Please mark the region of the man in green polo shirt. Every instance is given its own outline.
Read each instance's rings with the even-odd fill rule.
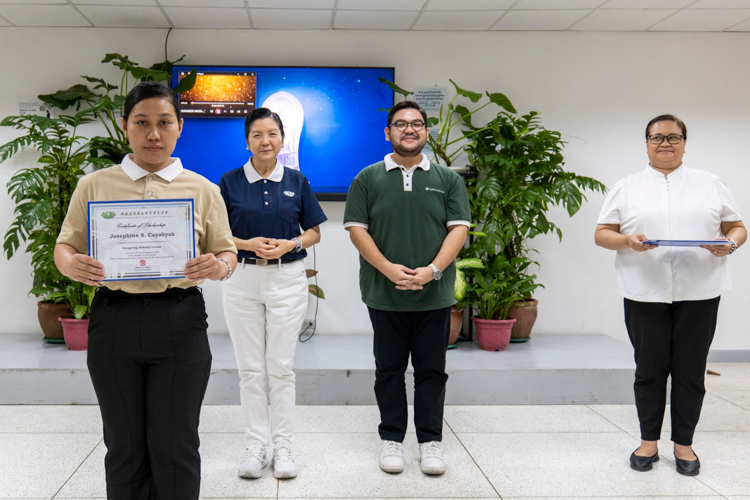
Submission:
[[[401,101],[393,107],[388,115],[384,138],[392,143],[393,151],[382,161],[366,167],[356,176],[349,190],[343,223],[360,254],[360,289],[373,325],[376,368],[375,392],[381,416],[379,431],[382,442],[380,466],[383,471],[395,473],[404,471],[403,444],[407,426],[407,404],[405,372],[411,354],[415,382],[414,417],[421,458],[421,470],[427,474],[443,474],[445,470],[441,446],[445,385],[448,377],[445,371],[445,356],[449,332],[450,308],[454,304],[455,258],[464,244],[470,222],[470,208],[465,186],[460,176],[448,168],[430,162],[422,153],[428,134],[426,113],[413,101]]]

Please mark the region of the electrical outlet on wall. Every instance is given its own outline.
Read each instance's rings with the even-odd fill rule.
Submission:
[[[315,324],[314,320],[307,320],[307,319],[303,321],[303,324],[301,329],[301,333],[307,333],[314,329]]]

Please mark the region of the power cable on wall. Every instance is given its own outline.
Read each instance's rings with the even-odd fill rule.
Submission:
[[[306,342],[310,340],[314,335],[316,331],[317,327],[317,317],[319,302],[320,298],[316,295],[315,297],[316,301],[313,322],[300,332],[299,337],[299,342]],[[313,265],[313,270],[317,271],[316,254],[316,249],[313,245],[313,256],[314,260]],[[312,326],[312,331],[307,337],[303,339],[303,336],[309,331]],[[317,279],[317,272],[314,277],[315,286],[317,287],[318,284]]]
[[[164,47],[165,53],[165,61],[168,61],[169,59],[167,53],[168,55],[168,51],[167,49],[169,36],[173,28],[171,27],[170,27],[166,36],[165,41],[165,49]]]

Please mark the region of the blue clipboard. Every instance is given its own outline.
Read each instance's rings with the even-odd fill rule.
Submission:
[[[652,245],[682,247],[697,247],[706,245],[717,246],[729,245],[736,244],[736,242],[731,240],[648,240],[643,242],[643,243]]]

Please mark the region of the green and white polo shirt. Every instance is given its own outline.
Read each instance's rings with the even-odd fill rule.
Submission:
[[[437,255],[447,234],[449,225],[470,225],[470,208],[466,188],[462,178],[451,169],[431,162],[423,154],[421,163],[409,171],[395,163],[389,153],[384,160],[364,168],[354,179],[348,193],[344,218],[344,227],[360,226],[366,228],[380,251],[390,262],[403,265],[412,269],[429,265]],[[360,256],[360,285],[363,302],[374,309],[393,311],[422,311],[439,309],[455,304],[454,286],[455,278],[455,263],[443,270],[443,279],[426,283],[422,290],[396,290],[396,285]]]

